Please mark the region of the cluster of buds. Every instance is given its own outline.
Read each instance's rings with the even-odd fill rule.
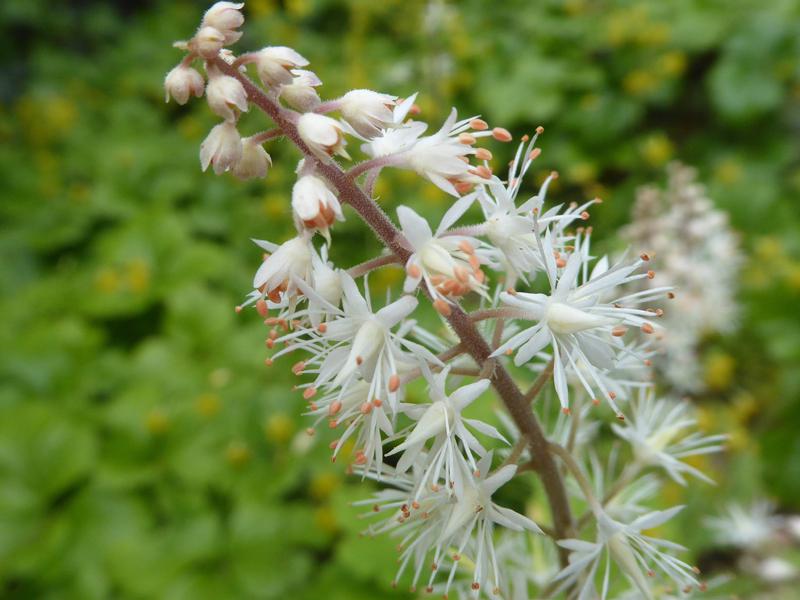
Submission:
[[[330,443],[333,459],[350,454],[348,469],[386,485],[371,501],[373,515],[386,518],[368,528],[370,533],[387,533],[401,537],[399,577],[409,568],[414,589],[426,573],[426,589],[447,594],[536,597],[567,591],[572,597],[601,598],[629,583],[639,597],[654,598],[656,576],[685,593],[703,588],[695,569],[672,555],[681,548],[647,534],[681,509],[646,510],[643,503],[656,492],[658,474],[686,485],[687,476],[708,479],[685,458],[720,450],[722,437],[699,435],[690,405],[654,396],[649,376],[652,351],[638,339],[661,331],[662,310],[651,305],[673,294],[666,284],[642,286],[656,277],[646,254],[613,262],[592,252],[589,209],[600,201],[545,207],[547,190],[558,174],[552,172],[535,193],[520,201],[526,175],[541,152],[535,145],[542,129],[523,137],[504,179],[493,172],[493,153],[477,141],[509,143],[512,134],[476,116],[459,120],[455,108],[435,134],[427,135],[412,93],[404,98],[363,88],[324,102],[315,90],[321,83],[303,56],[291,48],[272,46],[236,57],[227,47],[239,39],[243,5],[220,1],[207,12],[194,38],[176,45],[188,54],[166,79],[167,94],[181,103],[202,93],[203,78],[191,65],[202,60],[208,80],[205,91],[210,108],[223,119],[200,146],[201,165],[242,177],[265,177],[270,160],[262,145],[271,140],[288,139],[304,153],[286,210],[292,210],[296,232],[284,243],[256,242],[266,253],[253,279],[253,289],[237,310],[252,306],[268,327],[269,366],[290,353],[300,355],[291,367],[313,423],[311,436],[322,422],[337,435]],[[371,190],[383,169],[408,169],[455,198],[435,228],[408,205],[397,208],[398,227],[376,206]],[[387,252],[344,270],[328,258],[335,225],[348,205],[380,236]],[[507,481],[533,471],[540,475],[555,518],[546,528],[494,497]],[[591,441],[603,433],[618,436],[629,448],[624,469],[601,469]],[[381,305],[373,302],[367,274],[379,268],[405,269],[405,282],[394,298],[388,290]],[[509,410],[504,435],[494,425],[470,415],[475,404],[493,387]],[[274,128],[242,138],[238,132],[242,115],[255,107],[273,120]],[[510,362],[538,375],[529,392],[523,395],[506,369]],[[443,326],[428,330],[414,317],[428,298]],[[365,159],[346,171],[340,161],[351,159],[346,147],[354,138]],[[539,393],[554,399],[536,403],[538,416],[557,425],[547,436],[529,405]],[[408,384],[421,378],[428,386],[423,400],[408,394]],[[463,224],[466,215],[483,213],[477,223]],[[547,546],[534,562],[523,554]],[[572,510],[589,506],[582,518],[573,518]],[[522,572],[535,562],[542,567],[535,573]]]

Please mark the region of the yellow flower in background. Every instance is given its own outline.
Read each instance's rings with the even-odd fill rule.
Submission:
[[[229,464],[235,468],[240,468],[249,462],[252,456],[252,452],[246,443],[242,441],[235,440],[230,442],[225,452],[225,457]]]
[[[150,265],[142,259],[134,259],[127,266],[125,275],[129,289],[136,294],[144,293],[150,287],[151,275]]]
[[[319,473],[315,474],[310,483],[309,490],[311,497],[318,501],[322,501],[328,498],[341,486],[342,480],[341,475],[337,473],[329,471]]]
[[[165,433],[170,429],[171,421],[166,412],[159,408],[154,408],[148,412],[145,418],[145,426],[149,432],[155,435],[160,435]]]
[[[647,137],[642,144],[641,148],[644,159],[652,166],[656,167],[666,164],[672,157],[674,153],[674,147],[670,139],[664,133],[654,133]]]
[[[336,533],[339,529],[338,522],[335,510],[330,505],[326,505],[317,508],[314,512],[314,522],[315,526],[323,531],[331,534]]]
[[[713,391],[722,391],[728,388],[732,382],[736,364],[735,358],[727,353],[721,352],[713,352],[707,356],[705,363],[705,381],[709,389]]]
[[[99,292],[105,294],[111,294],[117,292],[121,284],[121,280],[117,271],[109,267],[103,267],[95,274],[94,281],[94,288]]]
[[[195,403],[195,410],[200,415],[207,418],[212,417],[219,413],[221,405],[219,395],[212,393],[203,393],[196,398]]]
[[[645,95],[655,90],[661,82],[660,78],[652,70],[646,69],[635,69],[627,74],[624,78],[622,84],[625,91],[630,95],[638,96]]]
[[[295,430],[295,425],[291,418],[285,413],[281,412],[277,412],[270,415],[264,426],[264,433],[266,438],[271,442],[281,445],[286,444],[291,438]]]
[[[744,174],[741,162],[735,158],[726,158],[719,162],[715,167],[713,172],[713,176],[715,180],[727,186],[731,186],[740,182]]]
[[[686,53],[676,50],[663,54],[658,61],[658,67],[664,74],[671,77],[675,77],[683,74],[686,68],[687,60]]]

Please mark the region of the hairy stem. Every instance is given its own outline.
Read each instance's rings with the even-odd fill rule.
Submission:
[[[347,272],[351,277],[356,278],[364,275],[378,268],[389,265],[398,264],[399,260],[395,254],[388,254],[379,256],[356,265],[348,269]]]
[[[364,193],[355,180],[332,161],[320,161],[311,151],[299,135],[291,114],[276,103],[246,76],[220,58],[211,61],[215,66],[228,75],[236,78],[242,83],[250,101],[266,113],[304,155],[307,160],[316,163],[317,170],[333,185],[342,200],[348,203],[370,227],[379,239],[404,263],[411,254],[401,233],[376,203]],[[548,442],[540,425],[520,390],[504,367],[498,364],[491,374],[491,382],[520,431],[529,442],[532,455],[537,458],[536,469],[541,478],[547,494],[552,513],[555,533],[559,540],[573,535],[573,522],[568,499],[561,475],[548,447]],[[476,328],[466,313],[458,306],[454,306],[447,320],[461,341],[461,346],[480,366],[490,359],[492,349]],[[561,563],[566,563],[567,554],[560,548]]]

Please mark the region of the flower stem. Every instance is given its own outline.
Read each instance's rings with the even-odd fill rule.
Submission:
[[[250,101],[266,113],[304,155],[307,160],[316,163],[318,173],[323,174],[338,192],[341,200],[347,202],[370,227],[379,239],[405,264],[411,253],[404,243],[404,237],[382,210],[359,186],[352,175],[348,174],[332,161],[319,161],[300,137],[291,115],[268,96],[245,75],[218,57],[212,62],[223,72],[238,79],[244,87]],[[561,475],[548,447],[548,442],[540,425],[520,390],[504,367],[498,364],[492,373],[491,380],[494,387],[520,431],[529,442],[532,454],[537,457],[536,470],[541,478],[549,500],[556,536],[560,539],[572,537],[573,521],[567,495]],[[480,365],[491,359],[492,349],[476,328],[466,313],[458,306],[454,306],[447,320],[460,339],[462,348]],[[561,563],[566,564],[567,552],[560,548]]]
[[[351,277],[356,278],[364,275],[378,268],[385,266],[399,263],[398,257],[394,254],[388,254],[379,256],[356,265],[348,269],[347,272]]]

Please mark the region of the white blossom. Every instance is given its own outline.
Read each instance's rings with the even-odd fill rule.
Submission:
[[[446,235],[447,230],[469,206],[475,196],[466,196],[455,202],[445,215],[434,234],[426,220],[406,206],[398,206],[397,213],[403,234],[413,252],[406,262],[406,278],[403,291],[410,294],[422,281],[435,301],[435,307],[443,314],[448,315],[454,299],[473,291],[485,295],[484,274],[480,268],[480,259],[475,251],[477,240],[468,236]]]
[[[550,293],[505,292],[500,295],[501,302],[510,308],[509,315],[518,320],[536,321],[535,325],[525,328],[499,347],[492,355],[497,356],[516,349],[515,364],[522,365],[548,346],[552,348],[555,388],[563,408],[568,410],[569,396],[566,370],[569,365],[591,398],[596,399],[598,390],[619,414],[614,393],[608,389],[599,373],[613,368],[616,357],[624,348],[620,338],[630,326],[651,333],[656,329],[652,319],[657,313],[637,308],[638,304],[665,294],[667,289],[661,288],[614,297],[619,287],[627,283],[652,276],[651,272],[637,273],[646,262],[642,259],[629,262],[623,260],[610,267],[605,258],[598,261],[589,274],[588,239],[576,239],[574,250],[561,269],[557,265],[549,229],[541,242]]]
[[[215,29],[223,35],[225,45],[233,44],[241,38],[242,32],[236,31],[244,22],[244,17],[240,11],[244,7],[244,3],[222,2],[217,2],[206,11],[201,24],[203,28],[210,27]]]
[[[265,86],[272,87],[291,84],[295,78],[293,70],[299,67],[307,66],[310,62],[293,49],[283,46],[265,47],[256,53],[255,62],[258,75]]]
[[[206,88],[206,96],[208,104],[215,113],[227,121],[234,122],[238,119],[238,111],[247,112],[249,107],[246,93],[243,86],[236,78],[222,74],[217,69],[211,69],[209,73],[209,81]]]
[[[293,108],[300,111],[307,112],[314,110],[320,103],[320,98],[315,88],[323,84],[313,71],[299,69],[292,70],[293,78],[291,83],[280,87],[279,92],[280,98],[286,102]]]
[[[310,280],[312,270],[314,250],[307,235],[302,234],[279,245],[263,240],[252,240],[258,245],[269,253],[255,274],[252,286],[275,303],[281,300],[281,294],[286,293],[292,295],[296,293],[299,280],[305,282]]]
[[[192,40],[191,45],[194,50],[202,57],[209,60],[216,58],[220,53],[225,42],[225,35],[216,28],[209,26],[203,26],[198,31]]]
[[[339,101],[339,106],[342,116],[353,129],[362,136],[368,138],[376,136],[380,131],[393,123],[393,108],[397,97],[365,89],[358,89],[346,93]]]
[[[178,104],[182,105],[186,104],[191,96],[202,97],[205,87],[205,81],[200,73],[191,67],[182,63],[175,67],[166,75],[164,84],[165,90],[165,98],[168,103],[171,96]]]
[[[462,416],[464,410],[491,385],[488,379],[483,379],[459,388],[448,395],[445,387],[450,368],[446,368],[436,375],[428,374],[430,404],[405,406],[403,411],[416,422],[404,437],[402,442],[390,451],[387,456],[403,452],[397,464],[397,471],[402,473],[412,466],[424,450],[429,460],[420,485],[433,485],[443,478],[449,490],[458,496],[464,488],[462,473],[465,466],[474,471],[478,468],[473,453],[484,456],[487,452],[469,430],[471,428],[490,437],[504,441],[503,436],[493,427],[480,421]],[[426,450],[426,442],[433,440],[431,447]]]
[[[234,123],[226,121],[213,127],[209,134],[201,144],[200,149],[200,161],[203,172],[211,165],[217,175],[235,167],[242,157],[243,151],[242,140]]]
[[[335,194],[322,179],[314,175],[307,174],[301,176],[293,186],[291,203],[296,222],[300,226],[312,229],[318,229],[330,241],[328,230],[336,220],[344,220],[340,204]]]
[[[297,126],[298,133],[305,144],[317,155],[321,157],[328,157],[337,154],[349,159],[348,155],[344,148],[346,142],[341,124],[329,117],[314,113],[305,113],[298,119]]]
[[[643,534],[643,531],[655,528],[669,520],[684,507],[679,506],[665,511],[653,511],[626,524],[613,519],[599,508],[597,514],[597,536],[594,542],[577,539],[560,540],[557,544],[570,551],[569,563],[556,577],[554,581],[559,583],[556,593],[575,585],[577,598],[589,600],[595,598],[605,600],[608,596],[612,563],[616,565],[645,599],[650,600],[654,598],[648,577],[653,577],[658,570],[683,591],[702,586],[696,577],[697,570],[672,555],[668,552],[686,550],[680,545]],[[602,563],[603,573],[600,593],[597,592],[595,580]]]
[[[722,435],[705,436],[693,430],[697,424],[696,418],[690,413],[691,407],[688,401],[673,401],[665,399],[656,399],[654,391],[650,389],[641,391],[638,401],[631,403],[630,414],[624,424],[612,424],[613,431],[632,445],[635,457],[641,464],[658,466],[666,470],[671,478],[682,485],[686,485],[684,474],[692,475],[711,484],[712,480],[695,467],[681,460],[689,457],[708,454],[720,451],[726,436]]]
[[[732,503],[725,508],[721,515],[707,518],[705,522],[707,528],[711,530],[717,543],[727,546],[732,546],[745,550],[756,551],[773,543],[776,534],[782,524],[782,519],[775,515],[774,506],[771,502],[760,500],[748,505]]]
[[[242,138],[242,155],[232,169],[233,174],[240,179],[261,178],[266,177],[268,169],[273,164],[270,156],[265,150],[261,144],[256,142],[252,137]]]

